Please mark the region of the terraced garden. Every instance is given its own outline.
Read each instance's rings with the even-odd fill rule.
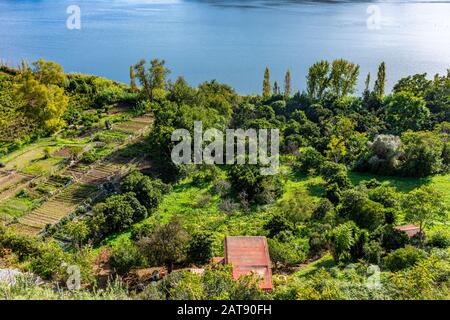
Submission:
[[[7,161],[10,171],[4,170],[0,171],[0,221],[11,226],[21,233],[30,234],[37,234],[48,225],[54,224],[84,203],[88,199],[94,199],[104,192],[102,185],[107,182],[113,182],[119,177],[126,173],[135,159],[123,155],[121,151],[128,145],[138,142],[149,128],[152,122],[152,118],[149,114],[133,118],[123,122],[114,124],[112,130],[102,132],[101,138],[107,137],[108,142],[81,143],[80,146],[94,150],[98,144],[102,144],[100,159],[88,165],[82,161],[68,161],[69,152],[66,145],[61,146],[52,150],[56,159],[60,158],[65,160],[65,166],[57,171],[58,177],[66,179],[67,183],[63,183],[52,175],[33,175],[24,173],[24,168],[28,168],[30,162],[36,162],[43,159],[44,153],[43,149],[49,145],[48,141],[41,145],[29,147],[30,151],[23,152],[10,159],[15,163],[15,169],[18,163],[22,164],[21,171],[11,170],[11,164]],[[126,139],[114,139],[114,137],[125,134]],[[25,159],[20,157],[24,155]]]

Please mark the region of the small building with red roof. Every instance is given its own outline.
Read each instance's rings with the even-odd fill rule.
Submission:
[[[420,228],[414,225],[410,224],[408,225],[398,226],[394,228],[399,231],[404,232],[408,235],[409,238],[411,238],[420,233]]]
[[[225,252],[224,263],[232,266],[233,279],[237,279],[241,276],[252,273],[262,277],[259,286],[262,290],[270,291],[273,289],[272,282],[272,277],[271,264],[266,237],[260,236],[227,236],[225,239],[224,254]]]

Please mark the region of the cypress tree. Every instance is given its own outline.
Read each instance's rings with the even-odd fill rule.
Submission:
[[[263,88],[263,97],[266,98],[270,97],[271,95],[271,89],[270,76],[270,72],[268,67],[266,67],[264,75]]]
[[[274,84],[273,89],[274,87],[273,91],[275,95],[281,94],[280,93],[280,88],[277,81],[275,81]]]

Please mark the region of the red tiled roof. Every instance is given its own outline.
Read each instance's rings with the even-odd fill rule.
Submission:
[[[409,237],[413,237],[414,236],[420,232],[420,228],[414,225],[410,224],[411,225],[407,225],[399,226],[395,227],[395,229],[406,233]]]
[[[272,278],[271,265],[266,237],[250,236],[230,236],[225,238],[225,263],[232,265],[234,279],[238,279],[241,275],[246,275],[252,272],[262,277],[259,287],[264,290],[272,290]]]

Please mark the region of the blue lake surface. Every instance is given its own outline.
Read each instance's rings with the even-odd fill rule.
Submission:
[[[305,89],[305,77],[308,67],[317,60],[326,59],[345,58],[361,65],[359,89],[368,71],[375,77],[378,64],[383,60],[387,63],[388,87],[392,86],[398,79],[409,74],[427,72],[431,76],[435,73],[445,73],[450,66],[450,1],[392,1],[385,2],[335,1],[205,0],[70,0],[0,0],[0,59],[14,65],[22,58],[33,60],[41,57],[62,64],[67,72],[78,72],[100,75],[128,83],[129,66],[142,58],[164,58],[172,71],[171,79],[182,74],[193,86],[205,80],[216,79],[231,85],[241,93],[260,93],[264,67],[270,66],[272,79],[282,82],[286,69],[291,68],[294,89]],[[66,26],[68,5],[78,5],[81,10],[81,30],[69,30]],[[367,21],[373,15],[374,9],[379,15],[379,29],[368,28]]]

